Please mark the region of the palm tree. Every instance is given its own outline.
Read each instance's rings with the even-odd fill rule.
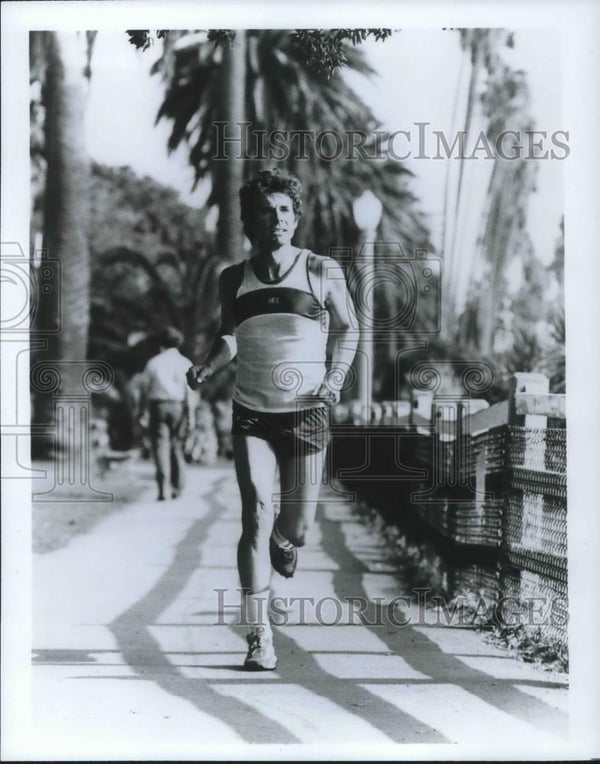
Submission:
[[[252,135],[277,130],[294,131],[295,136],[284,142],[282,165],[299,176],[305,188],[305,213],[300,236],[324,253],[332,247],[356,243],[357,235],[351,212],[352,201],[367,187],[373,189],[384,205],[384,220],[390,233],[409,249],[427,237],[422,219],[415,211],[414,198],[403,186],[402,181],[409,173],[400,163],[357,158],[328,161],[323,155],[332,149],[325,137],[320,157],[309,145],[304,159],[294,143],[302,130],[314,133],[325,130],[342,135],[353,129],[371,133],[378,128],[378,121],[339,74],[330,75],[330,70],[306,66],[306,49],[287,31],[253,30],[235,36],[243,40],[237,48],[228,41],[218,45],[218,36],[209,34],[206,39],[195,38],[194,45],[178,47],[177,39],[165,41],[163,56],[155,64],[152,71],[163,75],[167,85],[166,95],[157,117],[173,121],[168,147],[172,150],[184,142],[190,146],[190,162],[196,172],[196,182],[207,177],[213,182],[207,205],[219,204],[219,219],[232,212],[232,200],[237,198],[237,188],[232,196],[224,194],[222,175],[227,162],[213,160],[223,149],[217,142],[215,123],[226,122],[228,127],[233,123],[223,102],[223,70],[227,71],[227,51],[234,51],[238,57],[245,51],[244,118]],[[342,40],[339,44],[345,66],[366,76],[373,74],[360,51]],[[245,179],[265,164],[274,165],[273,161],[265,160],[249,146],[243,166]]]
[[[61,392],[67,395],[81,393],[81,370],[69,361],[86,360],[89,319],[89,294],[90,272],[87,231],[89,177],[89,161],[85,144],[85,111],[90,75],[90,64],[95,32],[33,32],[32,37],[32,72],[43,79],[42,99],[45,111],[44,148],[46,163],[46,180],[44,222],[44,245],[51,258],[61,263],[60,294],[49,297],[42,295],[41,315],[45,323],[43,328],[55,333],[49,334],[47,360],[60,362]],[[37,412],[42,421],[52,417],[52,401],[42,394]]]
[[[397,241],[408,257],[418,247],[430,250],[428,230],[406,183],[411,173],[400,163],[383,159],[376,161],[358,156],[342,157],[331,162],[326,158],[335,151],[335,135],[343,136],[354,130],[373,135],[380,125],[371,111],[358,97],[335,67],[342,65],[366,76],[375,74],[354,44],[362,38],[359,30],[339,30],[330,37],[324,32],[251,31],[237,32],[232,45],[231,33],[211,32],[203,35],[176,33],[163,34],[163,54],[151,71],[163,75],[168,89],[156,120],[167,118],[173,123],[168,148],[174,150],[184,142],[190,147],[189,160],[195,170],[196,182],[209,177],[212,186],[206,205],[219,205],[218,241],[235,241],[231,233],[224,233],[223,228],[240,230],[236,196],[241,180],[233,187],[232,176],[242,170],[244,179],[252,176],[259,169],[276,163],[262,155],[258,146],[247,145],[243,162],[233,164],[219,143],[215,123],[225,123],[229,134],[236,122],[246,122],[250,136],[267,135],[276,130],[290,132],[278,135],[284,150],[278,164],[299,176],[305,191],[304,215],[296,239],[301,246],[309,246],[323,254],[334,254],[341,247],[357,247],[361,236],[352,217],[352,203],[367,187],[373,190],[384,205],[380,236],[388,241]],[[235,53],[237,72],[244,71],[243,120],[239,110],[242,99],[238,88],[234,111],[230,99],[225,103],[223,84],[231,75]],[[393,315],[398,313],[400,296],[383,277],[378,288],[381,305]],[[241,257],[241,247],[218,247],[219,255],[228,260]],[[393,363],[397,336],[390,331],[385,359]],[[310,136],[327,131],[319,152],[310,144]],[[304,131],[309,137],[304,155],[296,142]],[[364,149],[375,154],[375,139],[371,139]],[[312,62],[306,59],[314,52]]]
[[[220,163],[218,176],[219,180],[220,198],[228,201],[220,205],[217,235],[217,248],[224,259],[235,259],[237,254],[242,251],[243,238],[239,223],[238,193],[244,178],[243,160],[237,157],[234,145],[228,144],[225,148],[226,160]],[[222,81],[222,101],[223,115],[231,125],[241,124],[245,116],[245,97],[244,88],[246,76],[246,33],[241,30],[223,46],[223,60],[220,73]]]
[[[217,283],[220,272],[227,265],[224,261],[203,251],[180,249],[176,252],[165,251],[154,256],[123,246],[117,246],[95,256],[92,300],[93,344],[90,349],[94,356],[120,366],[126,359],[128,337],[137,332],[151,334],[168,324],[180,329],[184,337],[184,353],[194,357],[202,355],[218,321]]]
[[[487,191],[483,218],[484,226],[480,242],[480,254],[486,269],[486,275],[481,284],[478,317],[480,336],[480,349],[487,353],[491,352],[502,294],[502,275],[511,258],[531,254],[525,251],[530,244],[526,231],[527,215],[527,199],[534,189],[537,165],[526,158],[506,159],[496,155]],[[514,71],[505,64],[496,67],[489,79],[488,86],[483,101],[483,109],[488,121],[488,134],[492,142],[508,125],[513,130],[524,131],[534,129],[529,110],[529,91],[524,73]],[[509,157],[518,146],[518,139],[513,136],[513,145],[503,147]]]
[[[510,258],[517,256],[522,252],[521,245],[526,241],[525,234],[526,215],[524,201],[533,187],[534,165],[526,160],[513,162],[496,158],[488,190],[488,201],[485,228],[481,246],[486,267],[486,273],[480,286],[477,321],[480,334],[479,347],[484,353],[492,350],[496,325],[502,296],[502,274]]]
[[[469,147],[469,140],[472,136],[476,116],[482,116],[478,94],[485,85],[483,76],[493,77],[497,70],[501,65],[500,51],[503,46],[513,46],[512,34],[505,29],[460,29],[460,43],[463,50],[463,61],[458,79],[455,100],[455,112],[462,95],[460,91],[464,88],[463,75],[463,62],[468,61],[470,68],[462,128],[465,146]],[[465,193],[464,185],[466,164],[462,157],[458,163],[458,178],[453,194],[454,208],[451,213],[452,202],[449,187],[449,180],[453,162],[448,159],[444,205],[443,237],[442,243],[447,281],[446,297],[444,302],[445,324],[451,331],[455,320],[457,286],[459,278],[459,254],[457,248],[458,238],[466,215],[470,215],[465,206],[469,201]]]
[[[519,372],[537,372],[543,370],[544,362],[541,349],[535,331],[527,327],[520,327],[515,333],[515,341],[513,346],[505,355],[505,372],[507,377]]]
[[[464,159],[458,163],[458,177],[452,200],[449,190],[450,161],[447,174],[444,220],[444,258],[447,277],[447,286],[444,304],[444,322],[451,335],[461,336],[459,316],[462,295],[473,294],[476,269],[482,272],[478,278],[476,301],[469,304],[469,312],[477,320],[471,337],[477,337],[477,350],[487,354],[492,351],[499,309],[505,289],[503,273],[510,259],[520,254],[527,241],[525,233],[527,198],[534,188],[536,164],[523,158],[505,159],[496,152],[495,158],[484,166],[492,164],[489,178],[481,176],[480,163],[470,163],[477,166],[478,177],[487,184],[482,207],[474,211],[472,207],[472,197],[467,194],[465,179],[467,172]],[[465,100],[464,123],[465,142],[467,147],[476,122],[484,131],[489,145],[493,147],[504,129],[527,131],[533,127],[529,109],[529,92],[525,74],[510,67],[502,60],[502,48],[513,46],[513,34],[505,30],[470,29],[459,31],[465,60],[470,62],[470,73]],[[479,219],[479,235],[475,245],[463,251],[461,243],[467,223],[471,226],[475,214]],[[509,155],[517,146],[511,146],[503,139],[503,151]],[[464,88],[464,82],[459,81],[458,88]]]

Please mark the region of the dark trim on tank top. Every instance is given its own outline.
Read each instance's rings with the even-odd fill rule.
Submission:
[[[272,281],[266,280],[260,277],[256,271],[254,264],[254,258],[251,257],[249,260],[253,273],[257,280],[266,285],[275,285],[281,283],[292,271],[296,265],[300,257],[305,250],[301,249],[296,256],[292,264],[284,274],[278,278]]]
[[[308,285],[311,292],[313,296],[321,308],[321,309],[326,310],[324,303],[316,293],[311,280],[309,263],[311,254],[315,254],[308,250],[306,260],[306,273]]]
[[[248,292],[235,299],[234,307],[234,317],[237,328],[247,320],[259,316],[277,314],[290,314],[303,317],[315,321],[322,321],[325,310],[314,295],[304,291],[284,286],[285,287],[267,288]]]

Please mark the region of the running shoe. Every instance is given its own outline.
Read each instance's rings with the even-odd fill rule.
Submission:
[[[260,626],[252,630],[247,636],[249,648],[244,664],[244,669],[253,671],[270,670],[274,670],[277,664],[277,660],[272,641],[272,633],[264,627]]]
[[[269,545],[271,563],[274,570],[284,577],[289,578],[293,576],[297,566],[298,556],[297,548],[293,546],[288,550],[279,546],[271,536]]]

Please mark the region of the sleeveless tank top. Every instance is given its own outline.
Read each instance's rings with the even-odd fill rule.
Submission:
[[[266,283],[257,277],[250,259],[245,260],[242,281],[237,290],[234,307],[237,347],[237,366],[236,381],[233,397],[235,401],[251,409],[268,412],[283,412],[312,407],[317,404],[298,401],[298,397],[312,393],[324,379],[329,316],[318,292],[314,289],[308,269],[309,250],[301,250],[290,268],[276,281]]]

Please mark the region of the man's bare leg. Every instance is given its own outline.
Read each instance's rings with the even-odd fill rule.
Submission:
[[[281,504],[280,513],[277,519],[277,532],[295,546],[300,547],[306,543],[307,534],[313,524],[321,486],[323,469],[326,455],[326,448],[321,451],[307,454],[299,452],[295,453],[278,453],[280,472],[281,494]]]
[[[269,540],[274,521],[273,498],[276,457],[272,446],[264,440],[252,436],[233,435],[233,454],[242,503],[242,533],[238,546],[238,569],[242,588],[246,596],[246,617],[251,625],[268,625],[267,614],[271,567],[269,555]]]

